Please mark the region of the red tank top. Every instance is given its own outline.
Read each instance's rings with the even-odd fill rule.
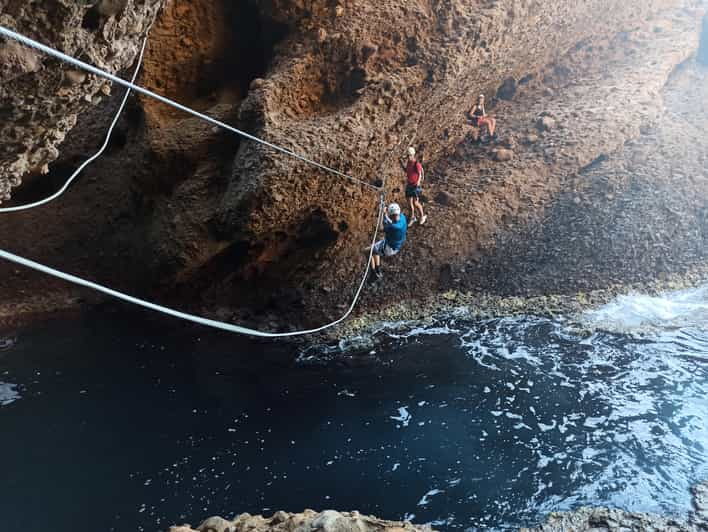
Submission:
[[[408,184],[417,186],[419,184],[420,178],[422,171],[422,165],[417,161],[412,161],[408,160],[406,171],[407,176],[407,180]]]

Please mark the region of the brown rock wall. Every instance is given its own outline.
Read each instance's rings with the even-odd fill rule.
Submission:
[[[57,60],[43,56],[14,42],[0,40],[0,56],[3,60],[0,72],[0,137],[3,145],[0,154],[0,201],[9,199],[11,188],[18,186],[26,176],[47,173],[49,164],[59,157],[59,146],[76,123],[78,116],[92,105],[98,105],[112,89],[111,84],[73,69]],[[0,0],[0,24],[113,73],[118,72],[132,65],[136,58],[145,35],[164,0],[126,0],[119,2],[106,0],[90,3],[65,0],[55,0],[51,2]]]

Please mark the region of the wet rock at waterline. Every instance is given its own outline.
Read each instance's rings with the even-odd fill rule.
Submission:
[[[217,517],[211,517],[193,529],[188,525],[170,527],[169,532],[410,532],[416,531],[431,532],[435,529],[429,525],[414,525],[408,522],[401,523],[381,520],[375,517],[362,515],[358,512],[341,512],[329,510],[318,513],[312,510],[307,510],[300,514],[292,514],[280,511],[269,518],[247,514],[241,514],[232,521]],[[582,508],[569,512],[553,512],[543,524],[534,528],[521,528],[519,532],[628,532],[695,532],[708,529],[708,482],[694,487],[694,502],[696,510],[689,518],[690,522],[644,513],[628,512],[617,509],[599,508]]]

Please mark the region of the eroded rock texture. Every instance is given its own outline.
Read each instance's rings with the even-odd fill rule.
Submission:
[[[58,158],[60,145],[77,122],[78,116],[92,106],[99,105],[112,91],[110,84],[10,40],[0,40],[0,137],[2,144],[0,155],[0,201],[9,199],[12,188],[18,186],[24,178],[49,172],[48,165]],[[0,24],[112,73],[118,72],[132,65],[137,56],[143,40],[164,0],[103,0],[95,1],[53,0],[49,2],[32,1],[0,0]]]
[[[357,512],[340,512],[329,510],[319,513],[312,510],[306,510],[298,515],[279,511],[269,518],[243,513],[231,521],[218,517],[212,517],[204,521],[194,529],[189,525],[175,526],[170,528],[170,532],[372,532],[404,532],[423,531],[432,532],[430,525],[413,525],[408,522],[401,523],[386,521],[370,516],[364,516]],[[543,524],[534,528],[521,528],[520,532],[694,532],[707,529],[708,524],[708,483],[703,483],[694,487],[694,510],[687,520],[672,519],[646,513],[630,512],[617,509],[583,507],[569,512],[553,512]]]
[[[431,528],[427,526],[414,526],[407,522],[403,523],[382,520],[375,517],[362,515],[358,512],[340,512],[329,510],[319,513],[312,510],[306,510],[302,513],[292,514],[280,511],[269,518],[247,514],[241,514],[231,521],[218,517],[212,517],[204,521],[194,530],[188,525],[171,527],[169,532],[323,532],[430,532]]]
[[[384,292],[408,299],[448,288],[520,293],[602,286],[620,262],[631,275],[654,277],[675,267],[649,259],[662,251],[655,239],[671,238],[670,232],[648,229],[645,234],[622,236],[592,268],[599,273],[588,278],[569,257],[579,256],[592,263],[594,239],[609,232],[607,211],[632,182],[623,175],[601,184],[586,178],[591,167],[622,159],[627,141],[642,137],[665,118],[666,82],[699,48],[702,14],[699,0],[490,1],[426,0],[401,1],[175,0],[166,4],[151,32],[140,83],[201,111],[371,183],[386,182],[387,199],[405,203],[398,159],[409,143],[417,147],[427,171],[424,201],[431,217],[426,227],[414,227],[402,255],[387,264],[386,286],[364,291],[362,310],[384,304]],[[89,277],[260,328],[282,328],[319,324],[342,315],[359,283],[373,231],[378,195],[141,96],[127,109],[108,154],[94,165],[59,206],[3,219],[2,245]],[[61,68],[4,44],[16,71],[28,71],[0,89],[19,102],[38,97],[28,88],[46,76],[34,120],[27,112],[1,125],[19,133],[43,127],[46,138],[59,140],[73,123],[49,118],[51,86],[70,91],[71,109],[87,111],[61,148],[62,155],[47,177],[31,178],[55,153],[58,140],[30,146],[9,142],[4,153],[14,181],[29,177],[13,200],[35,199],[43,190],[37,183],[57,183],[100,139],[118,95],[95,107],[90,104],[106,85],[89,77],[74,87]],[[55,0],[36,10],[46,18],[56,11],[81,23],[54,33],[29,18],[23,3],[1,10],[7,24],[78,53],[83,38],[93,61],[116,70],[130,65],[156,4],[127,2],[121,12],[106,15],[95,5],[66,6]],[[690,260],[703,260],[703,225],[706,144],[697,133],[690,157],[671,157],[683,128],[677,125],[647,141],[661,157],[637,175],[647,175],[671,162],[674,174],[694,176],[678,188],[681,197],[651,198],[661,212],[675,203],[690,204],[681,223],[699,236],[690,243]],[[490,111],[500,120],[500,142],[488,146],[475,144],[464,114],[478,93],[487,93]],[[33,282],[52,295],[60,285],[5,269],[8,298]],[[567,213],[580,216],[579,229],[599,227],[580,241],[570,234],[561,248],[555,240]],[[638,209],[634,227],[653,227],[651,209]],[[627,260],[621,251],[630,245],[651,250]],[[16,115],[14,100],[3,100],[2,112]],[[49,214],[56,217],[53,227],[37,223]],[[704,74],[690,66],[690,75],[700,84]],[[543,268],[557,263],[552,276],[543,276]],[[675,241],[678,254],[686,251],[683,239]],[[642,179],[645,192],[654,185]],[[533,246],[540,233],[543,246]]]

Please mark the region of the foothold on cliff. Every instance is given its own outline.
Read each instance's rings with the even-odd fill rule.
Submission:
[[[85,72],[77,70],[67,70],[64,74],[64,81],[69,85],[80,85],[86,80],[87,76]]]
[[[128,0],[101,0],[96,6],[95,8],[100,15],[104,17],[109,17],[123,12],[128,4]]]
[[[549,131],[554,129],[557,125],[555,119],[549,116],[542,116],[537,119],[536,126],[540,131]]]
[[[517,81],[513,78],[507,78],[499,88],[496,94],[497,98],[508,101],[513,99],[516,93],[517,87]]]
[[[444,191],[440,191],[434,196],[434,201],[440,205],[445,206],[451,206],[454,202],[454,198],[448,193]]]
[[[7,41],[3,43],[0,41],[0,83],[5,83],[22,75],[38,71],[41,65],[40,59],[35,51],[29,48],[25,47],[14,41]]]
[[[503,148],[499,148],[494,151],[494,160],[500,162],[508,161],[514,158],[514,152],[511,150]]]
[[[251,90],[258,90],[264,87],[266,81],[262,78],[254,78],[251,82],[249,86],[250,91]]]
[[[319,28],[317,32],[317,39],[318,43],[322,44],[327,41],[328,35],[327,31],[323,28]]]

